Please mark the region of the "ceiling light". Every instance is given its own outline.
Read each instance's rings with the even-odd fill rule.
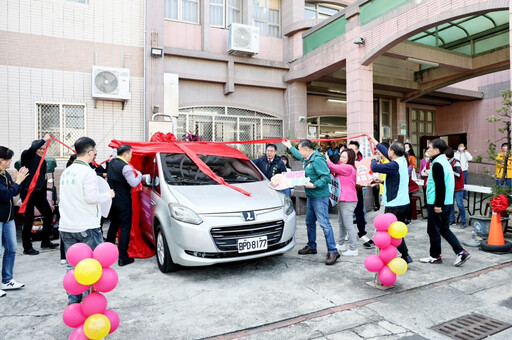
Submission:
[[[436,67],[440,66],[439,65],[439,63],[428,61],[423,60],[414,58],[407,57],[409,58],[406,58],[406,61],[415,63],[425,65]]]
[[[332,99],[331,98],[327,99],[328,102],[337,103],[347,103],[347,101],[346,100],[336,99]]]

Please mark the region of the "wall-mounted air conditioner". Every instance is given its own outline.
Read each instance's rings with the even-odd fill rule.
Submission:
[[[130,70],[125,68],[120,68],[97,66],[93,66],[92,71],[92,98],[111,100],[119,100],[124,101],[131,98],[130,89]]]
[[[229,40],[228,53],[230,54],[242,56],[251,56],[259,53],[259,28],[257,27],[250,26],[236,23],[232,23],[229,27]]]

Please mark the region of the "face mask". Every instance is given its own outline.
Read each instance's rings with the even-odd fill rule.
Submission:
[[[409,152],[411,150],[409,148],[405,148],[405,152]]]
[[[459,147],[458,149],[460,152],[464,151],[464,148],[463,147]]]

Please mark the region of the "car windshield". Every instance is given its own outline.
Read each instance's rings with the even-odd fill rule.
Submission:
[[[166,153],[161,155],[162,164],[165,180],[168,184],[175,185],[208,185],[219,184],[202,172],[198,167],[187,155],[183,154]],[[215,174],[221,177],[229,184],[263,181],[263,177],[253,164],[248,160],[218,156],[204,155],[197,155],[201,160],[208,165]]]

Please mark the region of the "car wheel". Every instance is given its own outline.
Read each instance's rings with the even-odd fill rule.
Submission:
[[[173,262],[164,233],[160,227],[157,228],[156,247],[156,257],[159,269],[164,273],[173,272],[178,270],[178,266]]]

